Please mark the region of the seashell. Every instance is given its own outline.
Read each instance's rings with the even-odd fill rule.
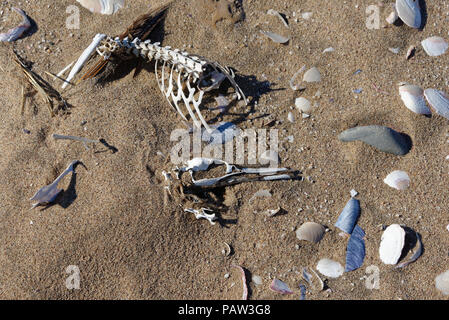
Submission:
[[[414,54],[416,50],[416,47],[413,45],[411,45],[408,49],[406,55],[406,60],[410,59]]]
[[[276,16],[279,18],[286,28],[289,28],[289,26],[285,18],[277,11],[273,9],[269,9],[267,12],[267,14],[271,15]]]
[[[422,23],[421,10],[418,0],[396,0],[396,8],[399,18],[407,25],[413,28],[420,28]]]
[[[418,114],[430,115],[431,112],[426,103],[424,97],[424,90],[418,86],[407,84],[399,86],[399,93],[403,102],[408,109]]]
[[[125,0],[77,0],[77,2],[81,4],[81,5],[89,10],[94,13],[99,13],[109,15],[116,13],[119,9],[123,8],[125,3]]]
[[[300,291],[300,300],[306,300],[306,289],[305,285],[301,284],[299,285]]]
[[[405,230],[398,224],[393,224],[386,228],[382,235],[379,250],[379,256],[383,263],[393,265],[397,264],[401,256],[405,241]]]
[[[398,54],[400,50],[400,48],[398,47],[394,47],[396,48],[388,48],[389,51],[395,54]]]
[[[321,75],[319,71],[316,67],[312,67],[312,68],[308,70],[304,73],[303,80],[303,81],[310,82],[320,82],[321,80]]]
[[[312,111],[312,106],[310,101],[303,97],[296,98],[295,105],[298,111],[301,112],[306,113]]]
[[[262,279],[261,277],[257,275],[253,275],[252,278],[252,282],[257,286],[262,284]]]
[[[280,35],[269,31],[266,31],[260,30],[260,32],[272,40],[273,42],[282,44],[287,43],[290,39],[286,37]]]
[[[5,33],[0,33],[0,42],[12,42],[17,40],[31,27],[31,23],[27,16],[23,10],[19,8],[13,7],[12,9],[22,16],[23,20],[22,20],[21,24],[16,27],[10,29]]]
[[[338,139],[343,142],[349,142],[358,140],[368,144],[384,152],[399,155],[405,155],[410,151],[411,147],[410,138],[406,135],[387,127],[375,125],[368,126],[361,126],[348,129],[339,134]]]
[[[352,233],[355,226],[358,218],[360,214],[360,205],[359,200],[355,199],[356,198],[351,198],[347,203],[339,216],[335,225],[337,227],[348,234]]]
[[[435,111],[438,114],[446,118],[447,119],[449,119],[449,95],[448,95],[444,92],[434,89],[427,89],[425,90],[424,91],[424,95],[430,105]]]
[[[359,268],[363,265],[365,254],[365,240],[364,242],[365,233],[363,229],[356,225],[352,232],[349,240],[347,246],[346,255],[346,259],[345,272],[353,271]]]
[[[289,122],[293,123],[295,122],[295,118],[292,112],[289,112],[287,116],[287,118],[289,121]]]
[[[310,242],[317,243],[322,239],[325,233],[325,227],[320,224],[313,222],[306,222],[300,226],[296,231],[296,235],[299,240],[305,240]]]
[[[397,21],[399,17],[396,9],[395,6],[393,6],[393,10],[390,14],[386,19],[387,23],[392,24],[393,24]]]
[[[420,236],[417,232],[414,232],[415,238],[416,236],[416,240],[417,246],[416,244],[415,252],[408,260],[401,263],[396,266],[396,268],[400,268],[404,267],[417,260],[421,255],[423,251],[423,247],[422,242]],[[412,231],[412,230],[408,228],[406,228],[410,230],[409,231],[408,233],[406,229],[406,239],[407,241],[407,236],[410,235],[410,231]]]
[[[435,279],[435,284],[436,288],[440,291],[445,295],[449,295],[449,270],[448,270],[443,273],[439,274]]]
[[[447,50],[449,46],[447,42],[442,38],[438,36],[434,36],[426,39],[421,42],[421,44],[423,47],[426,53],[430,56],[438,56],[444,54]]]
[[[242,300],[247,300],[248,294],[248,290],[246,282],[245,270],[241,266],[233,264],[232,267],[234,267],[240,270],[241,272],[241,276],[243,287]]]
[[[408,188],[410,184],[410,179],[407,173],[403,171],[397,170],[396,170],[387,175],[388,176],[384,179],[384,183],[385,183],[391,187],[396,189],[399,190],[404,190]]]
[[[283,294],[293,294],[293,291],[289,288],[287,284],[282,281],[275,278],[274,278],[270,286],[270,289],[278,293]]]
[[[344,269],[342,265],[338,262],[328,259],[325,258],[320,260],[317,265],[316,268],[320,273],[327,277],[333,278],[337,278],[341,276],[344,272]]]
[[[335,52],[334,51],[336,50],[332,47],[329,47],[325,49],[324,48],[323,53]]]

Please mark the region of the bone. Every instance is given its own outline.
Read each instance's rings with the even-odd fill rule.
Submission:
[[[105,34],[96,34],[93,40],[90,45],[86,48],[77,61],[69,74],[69,75],[66,80],[67,81],[62,84],[62,89],[65,89],[70,82],[81,69],[90,57],[100,43],[106,36]]]

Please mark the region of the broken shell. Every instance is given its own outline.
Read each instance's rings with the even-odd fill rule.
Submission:
[[[393,265],[397,264],[401,256],[405,241],[405,230],[398,224],[393,224],[386,228],[382,235],[379,250],[379,256],[383,263]]]
[[[434,108],[436,113],[448,119],[449,119],[449,95],[448,95],[444,92],[434,89],[427,89],[425,90],[424,91],[424,95],[430,105],[430,106]]]
[[[424,97],[424,90],[418,86],[408,84],[404,84],[399,87],[399,93],[403,102],[408,109],[418,114],[430,115],[431,111],[426,104]]]
[[[415,253],[407,260],[397,265],[396,268],[400,268],[404,267],[417,260],[421,255],[423,251],[423,247],[420,235],[416,232],[414,232],[416,238],[416,242],[417,244],[415,249]],[[407,231],[406,233],[406,240],[407,238]],[[410,231],[412,231],[411,228]]]
[[[310,242],[317,243],[322,239],[325,233],[325,227],[320,224],[313,222],[306,222],[300,226],[296,231],[296,235],[299,240],[305,240]]]
[[[410,59],[414,54],[416,49],[414,45],[411,45],[408,49],[406,55],[406,60]]]
[[[352,197],[347,203],[339,216],[335,225],[337,227],[348,234],[351,234],[357,222],[357,220],[360,214],[360,201]]]
[[[260,30],[260,32],[272,40],[273,42],[282,44],[287,43],[290,39],[286,37],[280,35],[269,31]]]
[[[282,281],[275,278],[272,282],[270,286],[270,289],[281,294],[293,294],[293,291],[289,288],[287,284]]]
[[[363,229],[356,225],[352,233],[347,245],[346,258],[345,272],[353,271],[359,268],[363,265],[365,254],[365,240],[364,242],[365,233]]]
[[[389,24],[393,24],[397,21],[399,17],[397,11],[395,7],[393,7],[393,10],[390,14],[386,19],[386,20]]]
[[[426,53],[430,56],[438,56],[444,54],[447,50],[449,46],[447,42],[442,38],[438,36],[434,36],[426,39],[421,42],[421,44],[423,47]]]
[[[320,82],[321,80],[321,75],[319,71],[316,67],[312,67],[312,68],[305,72],[304,76],[303,77],[303,81],[310,82]]]
[[[81,4],[81,5],[89,10],[94,13],[99,13],[103,14],[110,15],[116,12],[120,9],[124,7],[125,0],[77,0],[77,2]]]
[[[246,282],[246,277],[244,268],[238,265],[233,264],[232,267],[234,267],[240,270],[241,272],[241,278],[243,287],[242,300],[247,300],[248,294],[248,290]]]
[[[388,176],[384,179],[384,183],[385,183],[391,187],[396,189],[399,190],[404,190],[408,188],[410,184],[410,179],[407,173],[403,171],[397,170],[396,170],[387,175]]]
[[[289,28],[289,26],[285,18],[277,11],[273,9],[269,9],[267,12],[267,14],[271,15],[276,16],[279,18],[286,28]]]
[[[311,111],[312,110],[312,106],[310,102],[310,101],[305,98],[301,97],[295,99],[295,105],[298,111],[306,113]]]
[[[421,10],[418,0],[396,0],[396,8],[399,18],[407,25],[413,28],[420,28],[422,23]]]
[[[445,295],[449,295],[449,270],[448,270],[443,273],[439,274],[435,279],[435,284],[436,288],[440,291]]]
[[[316,268],[320,273],[327,277],[333,278],[337,278],[341,276],[344,272],[344,268],[343,267],[339,262],[328,259],[325,258],[320,260],[317,265]]]

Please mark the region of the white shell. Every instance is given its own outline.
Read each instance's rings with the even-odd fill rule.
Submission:
[[[420,114],[430,115],[431,111],[426,104],[424,97],[424,93],[423,89],[415,85],[406,84],[399,87],[399,93],[403,102],[407,108],[415,113]]]
[[[116,12],[120,9],[124,7],[125,0],[77,0],[81,5],[89,10],[94,13],[98,13],[110,15]]]
[[[437,36],[433,36],[426,39],[421,42],[421,44],[423,47],[426,53],[430,56],[438,56],[444,54],[447,50],[449,46],[447,42],[442,38]]]
[[[303,81],[310,82],[320,82],[321,80],[321,75],[319,71],[316,67],[312,67],[312,68],[308,70],[304,73],[303,80]]]
[[[305,240],[310,242],[317,243],[323,238],[325,231],[325,227],[320,224],[313,222],[306,222],[300,226],[296,231],[296,235],[299,240]]]
[[[397,21],[399,17],[397,11],[395,7],[393,7],[393,10],[390,14],[386,19],[386,20],[389,24],[393,24]]]
[[[419,0],[396,0],[396,8],[399,18],[407,25],[414,28],[420,28],[422,19],[421,14],[421,9],[419,5]]]
[[[283,44],[288,42],[289,40],[289,38],[285,37],[275,33],[268,31],[266,31],[260,30],[260,32],[269,38],[274,42]]]
[[[424,90],[424,95],[430,105],[430,106],[434,108],[436,113],[448,119],[449,119],[449,95],[444,92],[434,89],[428,89]]]
[[[397,170],[396,170],[387,175],[387,176],[384,180],[385,183],[391,187],[396,189],[399,190],[404,190],[408,188],[410,184],[410,179],[407,173],[403,171]]]
[[[338,262],[328,259],[325,258],[320,260],[317,265],[316,268],[320,273],[327,277],[332,278],[337,278],[341,276],[344,272],[344,267]]]
[[[312,110],[312,106],[310,102],[310,101],[305,98],[301,97],[295,99],[295,105],[298,111],[306,113],[311,111]]]
[[[393,265],[397,264],[398,261],[401,256],[404,245],[405,239],[405,231],[399,224],[393,224],[386,228],[382,235],[379,250],[379,256],[383,263]]]
[[[449,295],[449,270],[448,270],[443,273],[438,275],[435,279],[435,285],[437,289],[441,291],[444,295]]]

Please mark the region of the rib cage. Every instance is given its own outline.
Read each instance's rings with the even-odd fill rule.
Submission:
[[[187,121],[186,116],[179,106],[179,102],[183,102],[191,119],[197,128],[201,128],[201,124],[205,127],[208,132],[213,132],[200,112],[200,106],[204,93],[210,90],[218,88],[223,80],[227,79],[235,90],[238,100],[242,99],[247,103],[246,97],[234,79],[234,73],[228,68],[199,56],[189,54],[178,49],[173,49],[169,46],[161,47],[159,42],[153,43],[149,40],[143,42],[137,38],[131,42],[126,38],[122,40],[118,37],[114,39],[107,37],[97,48],[97,52],[106,60],[116,51],[120,49],[124,49],[126,53],[141,57],[148,61],[155,60],[155,72],[157,82],[161,91],[171,106],[180,114],[183,119]],[[167,77],[167,67],[170,71]],[[186,95],[185,88],[188,90]]]

